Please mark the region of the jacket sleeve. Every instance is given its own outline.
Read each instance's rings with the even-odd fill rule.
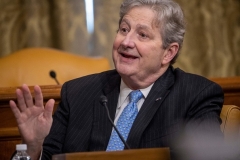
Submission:
[[[182,153],[187,153],[187,157],[183,154],[181,158],[186,160],[191,159],[219,159],[224,156],[222,155],[223,147],[223,134],[220,127],[221,123],[220,114],[222,108],[224,97],[223,91],[220,86],[216,84],[211,82],[211,83],[203,87],[193,100],[188,110],[185,124],[185,128],[183,136],[179,142]]]
[[[68,121],[69,111],[69,107],[67,102],[66,93],[67,89],[67,85],[66,83],[62,86],[61,95],[61,101],[57,108],[57,109],[54,113],[53,118],[53,122],[49,135],[45,138],[43,146],[42,155],[42,160],[46,160],[51,159],[53,154],[58,154],[62,153],[62,149],[66,133]]]

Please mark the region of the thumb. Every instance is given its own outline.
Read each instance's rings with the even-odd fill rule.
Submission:
[[[51,100],[48,100],[45,106],[44,117],[46,117],[48,119],[52,118],[53,108],[54,108],[55,100],[53,99],[49,99]]]

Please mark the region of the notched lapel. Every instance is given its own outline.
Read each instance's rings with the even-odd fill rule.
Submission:
[[[108,101],[107,105],[109,110],[110,115],[112,119],[113,120],[114,120],[117,106],[118,100],[120,89],[120,84],[121,78],[119,74],[117,74],[113,76],[109,79],[107,84],[105,88],[104,86],[103,92],[105,96],[106,96]]]
[[[109,86],[105,88],[104,93],[108,100],[107,106],[108,108],[111,120],[114,121],[116,111],[118,100],[120,89],[120,75],[119,78],[115,77],[116,78],[111,79],[111,82],[109,82]],[[107,139],[106,148],[107,148],[108,141],[110,138],[112,130],[112,125],[107,117],[106,116],[107,120],[107,125],[108,123],[106,130],[107,131],[106,135],[105,135]],[[106,113],[107,113],[106,109],[105,112]]]
[[[93,115],[94,121],[92,129],[91,141],[92,142],[90,143],[95,145],[90,145],[90,150],[102,150],[106,149],[111,133],[112,129],[112,126],[108,118],[106,109],[102,103],[100,98],[101,94],[95,101],[94,111]],[[118,102],[119,90],[120,76],[116,75],[109,79],[108,80],[103,90],[103,95],[107,97],[108,101],[107,105],[110,115],[111,118],[114,119],[117,103]]]
[[[172,72],[172,68],[170,67],[154,84],[152,88],[144,102],[134,122],[128,137],[127,142],[129,144],[130,148],[136,148],[138,147],[143,133],[146,128],[147,127],[157,111],[161,105],[161,104],[165,99],[169,93],[172,85],[174,84],[174,76]]]

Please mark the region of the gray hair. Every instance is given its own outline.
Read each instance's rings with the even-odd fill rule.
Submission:
[[[162,37],[163,45],[162,44],[163,49],[166,49],[171,43],[176,42],[179,44],[179,49],[180,50],[182,46],[185,32],[185,24],[184,15],[182,10],[180,6],[175,2],[171,0],[126,0],[121,4],[120,11],[120,15],[119,26],[121,22],[124,15],[130,10],[135,7],[137,7],[146,6],[152,9],[156,12],[156,24],[160,29],[160,33]],[[171,64],[175,63],[176,60],[179,54],[179,51],[178,51],[177,55],[172,59]]]

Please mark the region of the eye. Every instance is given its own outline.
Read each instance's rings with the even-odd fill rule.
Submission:
[[[143,38],[147,38],[148,36],[144,33],[140,33],[139,35]]]
[[[120,27],[119,32],[120,30],[120,33],[124,34],[128,33],[128,28],[126,27]]]

